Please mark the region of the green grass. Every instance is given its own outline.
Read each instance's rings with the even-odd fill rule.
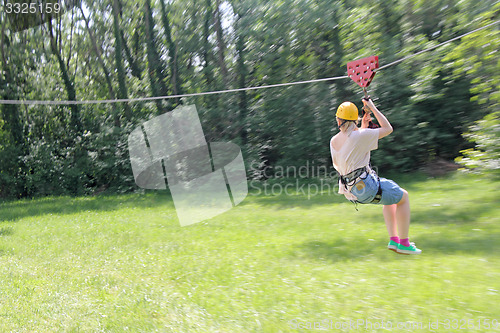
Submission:
[[[387,236],[380,206],[360,205],[357,213],[352,204],[337,195],[279,196],[250,195],[237,207],[208,221],[185,227],[179,227],[172,200],[166,195],[157,193],[81,198],[60,197],[6,202],[0,205],[0,332],[286,332],[295,331],[289,323],[338,322],[365,320],[374,323],[391,321],[394,331],[430,331],[426,329],[396,329],[396,322],[420,322],[474,319],[475,329],[468,332],[491,331],[477,328],[478,321],[500,319],[500,211],[499,182],[486,177],[455,174],[441,179],[402,177],[394,179],[409,191],[413,214],[410,235],[424,253],[420,256],[402,256],[386,250]],[[457,332],[440,326],[439,332]]]

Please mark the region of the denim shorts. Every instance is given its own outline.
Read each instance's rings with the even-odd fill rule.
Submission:
[[[378,191],[378,180],[376,174],[369,174],[365,179],[361,179],[352,186],[351,193],[357,197],[357,201],[362,204],[369,204],[375,197]],[[382,191],[382,199],[376,204],[386,205],[390,205],[398,203],[402,199],[403,195],[403,191],[400,186],[393,181],[385,178],[380,178],[380,184]]]

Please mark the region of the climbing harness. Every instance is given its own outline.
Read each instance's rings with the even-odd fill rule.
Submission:
[[[340,180],[346,190],[350,192],[350,188],[351,190],[355,185],[361,181],[365,180],[368,176],[372,175],[372,176],[376,177],[378,187],[377,192],[375,196],[370,203],[375,204],[379,203],[382,198],[382,190],[379,175],[370,167],[372,166],[368,165],[357,169],[345,175],[339,175]],[[350,200],[356,204],[356,211],[357,209],[357,203],[362,203],[357,200]]]

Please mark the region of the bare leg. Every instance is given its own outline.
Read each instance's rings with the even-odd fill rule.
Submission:
[[[384,205],[383,208],[383,213],[387,230],[389,235],[389,237],[397,237],[398,235],[397,231],[396,214],[396,204],[392,205]]]
[[[404,193],[402,199],[396,205],[396,218],[398,229],[400,239],[408,238],[409,233],[410,217],[410,205],[408,193],[406,190],[403,190]]]

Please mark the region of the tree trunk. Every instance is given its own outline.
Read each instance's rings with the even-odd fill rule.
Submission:
[[[225,63],[225,52],[226,46],[223,37],[223,33],[221,21],[220,6],[220,0],[216,0],[215,19],[215,26],[217,39],[218,49],[218,56],[219,66],[221,70],[222,78],[225,89],[228,83],[228,72],[227,67]]]
[[[49,25],[49,33],[51,49],[52,53],[56,56],[59,66],[61,73],[61,77],[65,86],[69,102],[70,101],[76,101],[76,93],[74,83],[71,79],[69,75],[68,70],[64,61],[61,54],[61,49],[58,47],[56,38],[54,38],[53,30],[52,21],[48,21]],[[73,129],[74,128],[77,135],[81,134],[83,130],[80,117],[80,110],[79,105],[75,104],[70,104],[69,107],[71,111],[71,118],[70,123]],[[61,38],[57,38],[60,40]]]
[[[166,7],[164,0],[160,0],[162,17],[162,21],[169,54],[169,63],[172,87],[174,95],[182,94],[181,86],[181,82],[178,71],[177,56],[177,48],[175,44],[172,39],[170,24]],[[180,103],[180,99],[176,98],[174,103],[179,104]]]
[[[117,72],[118,78],[118,86],[119,84],[118,97],[120,99],[128,99],[128,92],[126,82],[126,74],[124,68],[122,54],[122,40],[120,32],[119,23],[119,16],[120,6],[117,0],[113,0],[113,23],[115,42],[115,64]],[[127,103],[123,103],[124,105],[125,116],[128,120],[132,119],[132,112],[130,107]]]
[[[245,64],[245,42],[243,32],[240,26],[237,38],[236,43],[238,78],[238,88],[244,88],[246,84],[246,78],[247,70]],[[238,104],[239,108],[239,114],[240,136],[243,147],[247,145],[248,139],[248,134],[246,122],[246,119],[248,111],[247,97],[247,93],[245,90],[239,92],[239,100]],[[238,14],[238,21],[240,21],[242,16]]]
[[[336,27],[331,31],[331,39],[333,46],[334,56],[333,54],[332,65],[333,70],[332,75],[334,77],[341,76],[345,76],[345,66],[343,66],[343,61],[344,53],[343,48],[341,43],[340,32],[340,28],[339,20],[338,9],[333,11],[333,15],[332,20],[336,23]],[[349,98],[349,94],[346,89],[346,83],[342,80],[336,80],[335,83],[336,98],[338,103],[341,103]]]
[[[99,65],[103,71],[107,85],[110,99],[116,99],[116,96],[111,79],[111,75],[102,58],[102,54],[101,50],[97,44],[97,42],[93,32],[89,25],[89,20],[85,15],[83,10],[81,6],[79,8],[82,16],[85,22],[86,28],[90,38],[93,48],[98,60]],[[114,123],[116,127],[121,127],[120,117],[116,103],[112,103]]]
[[[142,71],[136,60],[134,59],[132,54],[128,46],[124,33],[122,29],[120,29],[120,33],[122,41],[122,43],[125,53],[125,55],[130,66],[132,75],[139,79],[139,80],[142,79]]]
[[[204,18],[203,33],[203,39],[202,58],[204,63],[203,68],[203,72],[207,85],[207,90],[215,90],[215,82],[214,77],[212,72],[211,57],[211,50],[209,38],[210,38],[210,21],[212,17],[211,0],[206,0],[206,13]],[[210,107],[214,108],[218,103],[218,99],[217,95],[210,95],[205,98]]]
[[[159,55],[156,49],[156,38],[154,28],[154,22],[151,9],[150,0],[145,0],[145,12],[146,34],[148,69],[152,93],[155,96],[162,96],[167,94],[167,89],[164,82],[164,73]],[[165,112],[161,100],[155,100],[158,109],[158,113],[161,114]]]
[[[5,123],[4,126],[10,133],[15,144],[20,147],[25,151],[24,136],[20,119],[19,106],[14,104],[10,105],[6,104],[2,106],[2,117]],[[2,65],[4,80],[0,72],[0,86],[4,92],[2,99],[17,99],[17,94],[13,94],[8,90],[7,86],[16,86],[10,70],[5,52],[5,41],[7,37],[5,34],[5,26],[6,22],[2,21],[0,48],[2,60]]]

